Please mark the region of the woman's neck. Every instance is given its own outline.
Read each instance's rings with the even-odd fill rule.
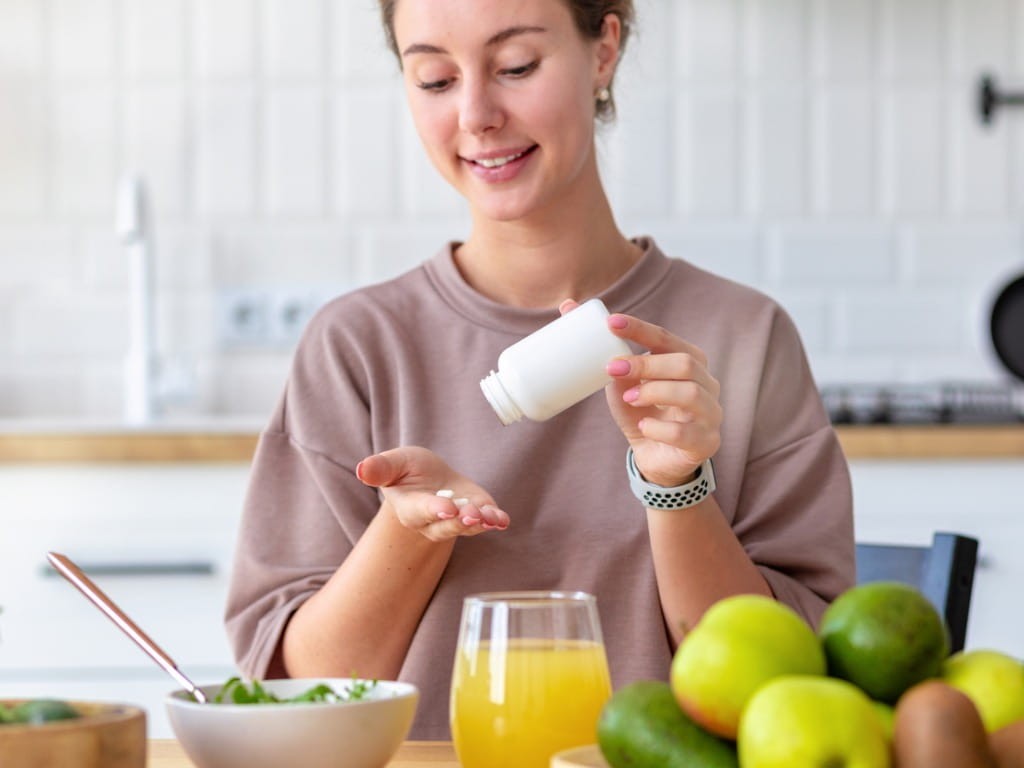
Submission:
[[[553,212],[524,221],[508,222],[474,221],[472,235],[455,251],[456,262],[464,278],[475,289],[492,300],[508,305],[537,308],[556,307],[566,298],[583,300],[598,294],[622,276],[642,255],[641,249],[624,237],[617,227],[603,191],[594,205]]]

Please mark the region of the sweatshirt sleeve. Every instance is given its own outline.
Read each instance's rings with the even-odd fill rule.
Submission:
[[[790,605],[815,628],[828,603],[855,582],[852,494],[848,466],[817,389],[795,326],[785,312],[777,308],[773,317],[756,398],[749,449],[733,523],[734,530],[778,599]]]
[[[377,491],[362,484],[355,475],[355,465],[371,451],[365,394],[352,373],[361,369],[357,361],[339,359],[337,351],[348,346],[331,339],[322,322],[314,322],[297,348],[288,383],[267,428],[262,433],[253,459],[235,550],[225,612],[225,630],[240,670],[249,677],[282,676],[278,648],[285,625],[298,607],[325,584],[352,549],[380,507]]]

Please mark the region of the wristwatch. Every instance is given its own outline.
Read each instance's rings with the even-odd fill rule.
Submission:
[[[716,488],[715,478],[711,458],[706,459],[697,469],[696,475],[690,482],[674,487],[666,487],[654,484],[645,480],[636,466],[633,449],[630,447],[627,451],[626,461],[631,490],[647,508],[667,510],[681,510],[695,505],[707,498]]]

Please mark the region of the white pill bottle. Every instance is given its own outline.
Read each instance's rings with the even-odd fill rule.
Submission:
[[[493,371],[480,382],[481,390],[504,426],[520,421],[524,416],[534,421],[545,421],[603,388],[611,379],[606,370],[607,363],[614,358],[633,354],[626,342],[613,334],[607,325],[608,310],[600,299],[591,299],[505,349],[498,358],[498,371]]]

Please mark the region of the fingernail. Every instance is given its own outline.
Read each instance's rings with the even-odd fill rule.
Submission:
[[[464,525],[468,526],[472,526],[478,524],[476,523],[482,522],[478,519],[470,516],[464,516],[461,521]]]
[[[622,359],[616,359],[609,362],[606,367],[607,373],[612,376],[622,376],[627,374],[630,372],[631,368],[629,361]]]
[[[635,401],[639,398],[639,387],[634,387],[623,393],[623,400],[631,403]]]
[[[609,316],[608,322],[610,327],[618,329],[622,329],[626,328],[628,324],[628,320],[625,316],[617,314]]]

